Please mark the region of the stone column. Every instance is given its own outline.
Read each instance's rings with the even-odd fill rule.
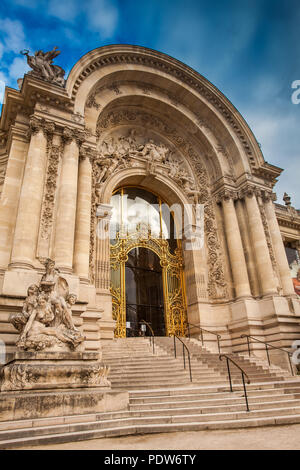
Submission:
[[[10,261],[11,252],[13,240],[13,233],[16,222],[18,206],[22,183],[22,179],[26,157],[28,153],[28,149],[29,145],[26,139],[26,136],[23,130],[19,129],[15,126],[12,126],[11,133],[11,139],[10,148],[1,198],[0,207],[0,268],[7,268]]]
[[[272,199],[269,194],[264,196],[266,216],[269,227],[274,252],[278,267],[284,295],[295,295],[293,284],[292,282],[286,254],[279,227],[275,212],[275,208]]]
[[[88,282],[89,276],[89,262],[91,218],[91,202],[92,180],[92,169],[90,161],[87,154],[87,150],[83,150],[80,155],[78,182],[77,207],[76,217],[75,236],[74,261],[74,269],[76,274],[83,280]]]
[[[226,237],[231,265],[236,295],[236,297],[250,297],[251,293],[248,276],[242,241],[233,199],[225,195],[222,200],[222,204],[224,217]]]
[[[245,202],[247,210],[250,234],[251,234],[251,239],[255,255],[257,268],[261,289],[262,295],[274,294],[277,293],[276,283],[268,246],[261,216],[256,196],[255,189],[249,188],[244,195],[245,197]]]
[[[54,132],[54,123],[46,123],[40,119],[32,118],[30,124],[31,138],[25,168],[16,224],[11,259],[11,267],[25,267],[29,268],[33,267],[36,254],[41,212],[44,185],[47,161],[47,139],[45,135],[47,131]]]
[[[235,205],[236,207],[236,212],[240,229],[242,241],[244,248],[245,257],[246,261],[249,280],[252,295],[255,297],[259,296],[260,292],[259,280],[257,274],[255,257],[251,245],[251,241],[247,219],[247,215],[245,206],[244,201],[238,200]]]
[[[61,172],[59,184],[58,203],[56,221],[54,254],[56,263],[59,268],[66,272],[72,272],[73,266],[74,243],[77,195],[78,170],[79,150],[79,143],[75,130],[65,128],[63,136],[65,145],[64,146],[62,161]]]

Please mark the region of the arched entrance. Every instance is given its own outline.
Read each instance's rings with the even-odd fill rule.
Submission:
[[[165,336],[164,302],[163,283],[162,269],[158,255],[149,248],[141,247],[134,247],[128,254],[128,258],[125,264],[125,286],[126,308],[126,324],[127,336],[138,336],[141,331],[141,321],[144,320],[150,324],[156,336]]]
[[[173,217],[165,203],[156,195],[138,187],[125,187],[116,191],[112,197],[111,202],[113,209],[111,225],[110,255],[111,275],[111,287],[113,318],[116,322],[115,337],[135,336],[139,334],[141,320],[145,320],[150,323],[156,335],[170,335],[174,333],[183,336],[186,331],[186,304],[184,284],[182,250],[180,240],[176,240],[176,231]]]

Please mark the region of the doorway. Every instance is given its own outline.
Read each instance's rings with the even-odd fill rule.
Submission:
[[[155,335],[162,336],[169,336],[175,334],[179,336],[185,336],[187,329],[187,315],[183,269],[183,256],[181,240],[176,238],[176,231],[173,216],[167,204],[162,201],[159,197],[141,188],[135,187],[125,187],[116,190],[111,199],[113,211],[110,227],[110,259],[111,277],[112,317],[116,322],[115,337],[137,336],[141,334],[141,324],[142,320],[150,323]]]
[[[164,299],[162,270],[159,257],[150,249],[142,247],[136,247],[128,253],[128,258],[125,264],[126,313],[126,336],[139,336],[149,334],[149,329],[142,325],[143,320],[150,324],[154,332],[155,336],[165,336],[165,330]]]

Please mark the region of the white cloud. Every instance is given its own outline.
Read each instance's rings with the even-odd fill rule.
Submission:
[[[86,12],[90,27],[99,32],[99,34],[103,39],[112,36],[116,29],[118,21],[118,10],[116,5],[112,1],[104,0],[90,0],[87,5],[87,12]]]
[[[6,83],[7,85],[7,79],[6,75],[2,72],[0,72],[0,105],[4,104],[3,103],[4,94]]]
[[[25,45],[25,36],[22,23],[17,20],[12,20],[8,18],[0,19],[0,28],[4,37],[4,45],[7,51],[12,51],[18,53]]]
[[[48,14],[68,23],[73,23],[79,16],[83,23],[86,23],[85,26],[89,30],[98,32],[102,39],[111,37],[115,31],[117,26],[119,13],[116,3],[112,0],[92,0],[79,2],[72,0],[50,0],[48,4]],[[78,36],[80,36],[77,31]]]
[[[283,194],[286,190],[292,198],[292,204],[300,208],[299,168],[300,150],[300,143],[299,122],[298,113],[294,112],[294,105],[291,104],[291,110],[289,113],[285,112],[280,113],[269,108],[263,112],[255,111],[250,113],[245,116],[258,141],[261,143],[265,160],[284,169],[284,171],[274,189],[278,196],[278,202],[281,203]]]
[[[27,64],[25,59],[23,58],[16,57],[13,61],[9,68],[9,74],[12,79],[15,79],[22,78],[25,73],[30,70],[30,68]]]
[[[4,47],[2,43],[0,41],[0,60],[2,58],[4,51]]]
[[[78,4],[72,0],[51,0],[48,5],[48,13],[53,16],[58,18],[63,21],[70,22],[74,21],[74,20],[78,15],[80,11],[80,8],[85,7],[79,3]]]

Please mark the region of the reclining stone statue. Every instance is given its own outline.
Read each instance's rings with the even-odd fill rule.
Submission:
[[[19,338],[16,344],[18,348],[26,351],[55,350],[74,350],[84,341],[84,337],[81,333],[74,325],[72,314],[72,306],[76,301],[76,296],[69,293],[68,283],[64,278],[60,276],[59,271],[55,268],[55,264],[51,259],[47,259],[45,262],[46,273],[42,276],[39,286],[31,285],[28,289],[27,295],[23,307],[22,312],[12,315],[10,320],[20,334]]]

